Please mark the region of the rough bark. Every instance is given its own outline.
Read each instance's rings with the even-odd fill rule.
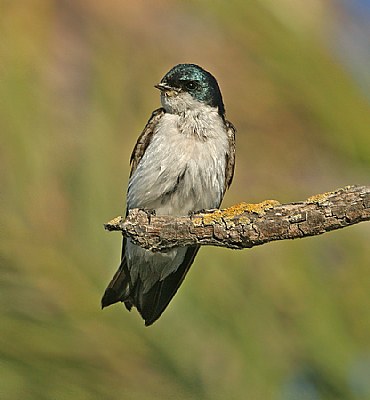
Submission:
[[[313,196],[302,202],[282,204],[275,200],[267,200],[257,204],[242,203],[222,210],[209,210],[182,217],[158,216],[152,211],[137,209],[130,210],[126,219],[118,217],[104,225],[108,231],[119,230],[137,244],[153,251],[163,251],[175,247],[192,245],[197,244],[218,246],[236,249],[251,248],[271,241],[300,238],[322,234],[326,232],[370,220],[370,186],[348,186],[341,189]]]

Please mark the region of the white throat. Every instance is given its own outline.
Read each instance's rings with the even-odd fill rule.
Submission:
[[[161,102],[163,107],[168,113],[175,114],[183,114],[183,113],[191,110],[195,110],[199,108],[207,107],[205,104],[193,98],[189,93],[181,91],[179,92],[172,91],[168,92],[161,93]]]
[[[222,119],[218,113],[218,108],[207,105],[195,99],[188,92],[182,92],[171,95],[161,94],[161,102],[166,112],[177,116],[177,127],[179,132],[187,136],[195,136],[202,140],[212,137],[224,125],[221,123]]]

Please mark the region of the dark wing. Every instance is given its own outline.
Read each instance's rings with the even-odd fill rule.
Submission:
[[[125,299],[131,295],[132,287],[129,272],[125,255],[126,238],[123,238],[121,264],[108,286],[103,296],[101,303],[103,308],[120,301],[124,301],[127,308],[130,309],[132,305],[130,301]],[[159,108],[153,112],[143,131],[139,137],[133,151],[130,159],[131,167],[130,177],[136,169],[146,150],[151,141],[155,131],[155,127],[165,112],[164,108]]]
[[[227,132],[229,144],[229,150],[227,154],[226,155],[226,160],[225,181],[225,190],[231,185],[233,178],[234,174],[235,160],[235,138],[236,130],[232,123],[226,120],[225,119],[225,123],[227,128]]]
[[[172,273],[164,279],[157,282],[154,285],[147,293],[143,291],[143,282],[138,278],[132,291],[131,296],[128,302],[124,303],[129,310],[133,305],[137,308],[140,314],[145,321],[145,325],[148,326],[154,323],[159,318],[174,296],[184,279],[192,264],[200,246],[190,246],[187,250],[182,264]]]
[[[131,155],[130,161],[131,167],[130,178],[132,174],[133,174],[137,167],[147,148],[150,143],[155,131],[155,127],[159,121],[165,113],[165,111],[162,107],[153,112],[143,131],[139,137]]]
[[[190,246],[187,250],[182,264],[172,273],[164,279],[157,282],[154,285],[149,291],[144,292],[143,281],[138,277],[134,284],[132,284],[127,264],[126,257],[123,258],[120,266],[106,290],[102,300],[102,306],[103,308],[119,301],[123,302],[129,311],[133,306],[136,307],[142,317],[145,321],[146,326],[153,324],[161,315],[168,305],[178,290],[195,258],[200,246]]]

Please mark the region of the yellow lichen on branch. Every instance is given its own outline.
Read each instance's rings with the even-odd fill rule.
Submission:
[[[137,209],[131,210],[125,220],[118,216],[104,226],[109,230],[119,230],[137,244],[153,251],[162,251],[177,247],[193,245],[212,245],[232,248],[236,249],[247,248],[273,241],[300,238],[322,234],[329,231],[370,220],[370,186],[348,186],[347,187],[309,197],[306,201],[282,204],[275,200],[266,200],[258,204],[240,203],[228,208],[220,210],[210,210],[182,217],[164,216],[157,215],[150,211]]]

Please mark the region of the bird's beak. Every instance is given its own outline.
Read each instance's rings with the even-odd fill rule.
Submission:
[[[167,92],[172,90],[174,89],[170,86],[164,83],[159,83],[153,86],[158,89],[162,92]]]

